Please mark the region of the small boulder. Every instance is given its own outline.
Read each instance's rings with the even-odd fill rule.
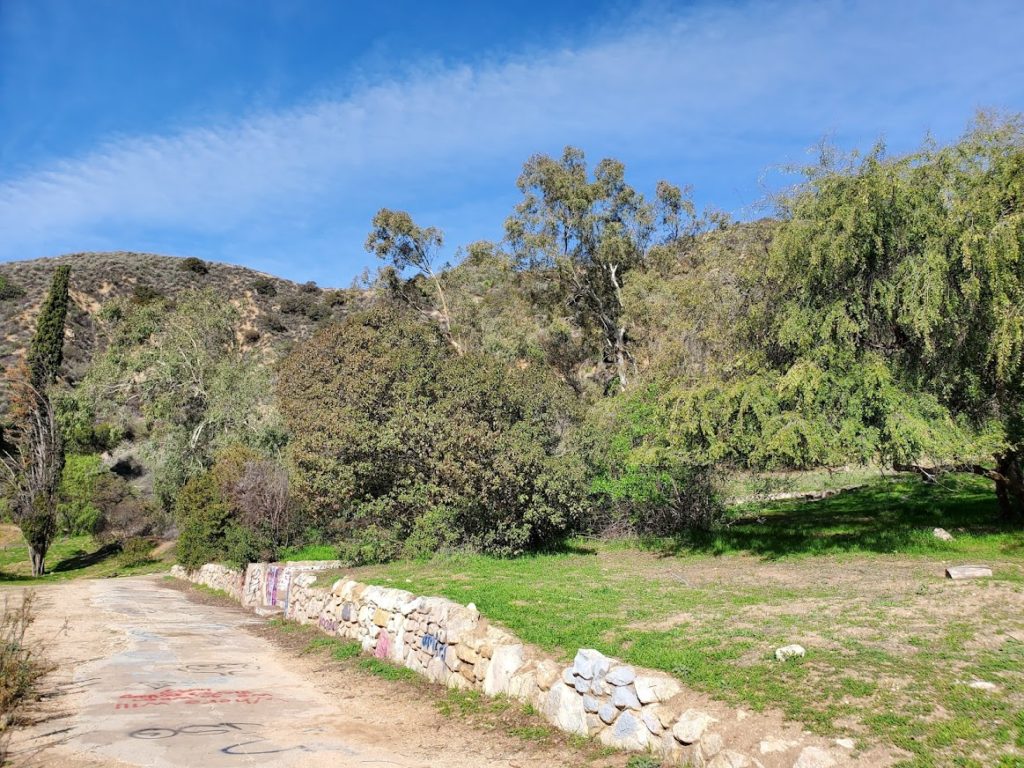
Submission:
[[[962,566],[952,566],[946,569],[946,577],[953,580],[961,580],[990,577],[993,575],[992,571],[989,567],[976,565],[964,565]]]
[[[623,686],[631,684],[636,678],[636,673],[633,667],[622,665],[611,667],[604,679],[610,684],[616,686]]]
[[[954,537],[950,533],[944,529],[940,527],[934,528],[932,533],[934,538],[942,541],[949,542],[953,541]]]
[[[636,695],[631,687],[626,686],[622,686],[615,689],[612,699],[612,704],[620,709],[641,710],[641,705]]]
[[[688,745],[700,740],[709,725],[717,720],[710,715],[695,709],[688,709],[680,715],[679,720],[672,726],[672,733],[680,743]]]
[[[818,747],[810,746],[802,750],[792,768],[832,768],[837,765],[836,759],[825,750]]]
[[[793,658],[802,658],[806,655],[806,651],[804,647],[798,644],[790,644],[776,649],[775,654],[775,658],[779,661],[786,661]]]
[[[603,722],[610,725],[615,721],[619,713],[619,709],[609,703],[605,703],[599,707],[598,715]]]

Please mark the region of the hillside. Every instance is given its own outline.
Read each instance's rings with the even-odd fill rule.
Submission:
[[[26,346],[34,326],[34,318],[45,295],[55,268],[63,263],[71,266],[71,296],[65,350],[65,374],[74,380],[81,376],[90,360],[99,338],[98,315],[104,304],[115,298],[134,297],[139,301],[158,294],[171,298],[193,289],[208,289],[239,308],[242,320],[237,332],[244,344],[278,347],[309,336],[318,324],[341,315],[345,306],[358,298],[354,291],[322,290],[311,283],[302,285],[245,267],[152,254],[127,252],[89,252],[0,264],[0,287],[6,283],[6,290],[0,292],[0,364],[5,365]]]

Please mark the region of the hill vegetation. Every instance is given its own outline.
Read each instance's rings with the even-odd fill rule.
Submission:
[[[363,290],[323,291],[226,265],[137,254],[83,254],[0,266],[8,361],[24,347],[43,291],[57,265],[72,267],[65,365],[52,395],[68,448],[63,506],[65,531],[122,539],[181,531],[183,560],[266,558],[286,546],[325,545],[359,563],[446,550],[473,550],[509,555],[556,546],[574,532],[612,532],[694,539],[723,521],[722,475],[865,465],[914,471],[930,480],[947,471],[967,471],[992,480],[1001,515],[1020,524],[1024,502],[1020,449],[1024,381],[1024,131],[1020,117],[980,116],[960,141],[893,157],[881,145],[848,157],[826,150],[801,183],[775,200],[775,215],[747,224],[695,209],[685,188],[661,181],[650,198],[630,186],[623,163],[606,158],[591,167],[580,149],[529,158],[517,183],[522,196],[506,222],[503,241],[465,244],[455,267],[436,263],[444,233],[385,207],[369,224],[367,247],[384,265]]]

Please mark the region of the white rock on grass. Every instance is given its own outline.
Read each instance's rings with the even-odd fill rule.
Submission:
[[[998,690],[998,686],[996,684],[989,682],[975,679],[970,681],[968,684],[973,689],[988,691],[994,691]]]
[[[940,527],[933,528],[933,537],[941,541],[950,542],[954,540],[954,538],[949,532],[944,529]]]
[[[806,651],[804,647],[798,644],[790,644],[776,649],[775,654],[775,658],[779,661],[786,661],[793,658],[802,658],[806,655]]]
[[[960,566],[952,566],[946,569],[946,577],[953,580],[962,580],[978,578],[987,578],[993,575],[992,571],[989,567],[977,565],[964,565]]]

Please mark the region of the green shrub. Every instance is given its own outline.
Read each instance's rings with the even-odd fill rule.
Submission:
[[[260,296],[269,298],[277,295],[277,289],[275,281],[267,277],[259,277],[254,280],[252,286],[253,290]]]
[[[140,566],[152,562],[150,555],[154,547],[153,542],[147,538],[139,537],[131,537],[125,541],[122,545],[121,551],[118,557],[120,564],[124,567],[131,567]]]
[[[24,289],[14,283],[4,276],[0,275],[0,301],[24,297],[25,293]]]
[[[673,536],[692,531],[707,531],[721,523],[725,511],[718,488],[717,473],[713,465],[684,455],[673,449],[669,438],[668,415],[658,399],[656,389],[635,391],[608,401],[591,411],[581,442],[592,466],[591,493],[599,513],[591,519],[592,527],[611,533],[662,536]]]
[[[166,298],[162,293],[148,284],[143,283],[134,286],[131,297],[131,303],[138,305],[143,305]]]
[[[436,327],[396,308],[382,308],[355,314],[317,334],[309,343],[296,348],[283,365],[278,397],[293,436],[290,446],[297,492],[314,516],[350,539],[343,556],[361,563],[394,557],[408,545],[408,554],[421,554],[433,547],[465,547],[501,555],[512,555],[552,545],[578,525],[586,483],[583,464],[562,449],[564,431],[575,418],[576,403],[570,390],[539,367],[522,370],[478,354],[456,355]]]
[[[209,271],[208,265],[202,260],[196,257],[187,257],[180,262],[180,269],[184,271],[191,272],[198,275],[206,275]]]
[[[97,455],[81,455],[71,454],[66,457],[65,464],[62,472],[58,505],[58,513],[62,529],[70,535],[95,534],[102,526],[103,512],[97,504],[97,492],[102,476],[110,473]]]
[[[179,563],[188,568],[197,568],[206,563],[223,559],[226,551],[226,537],[231,523],[229,506],[223,498],[212,474],[204,473],[186,482],[178,494],[174,507],[174,513],[179,532],[177,555]]]

